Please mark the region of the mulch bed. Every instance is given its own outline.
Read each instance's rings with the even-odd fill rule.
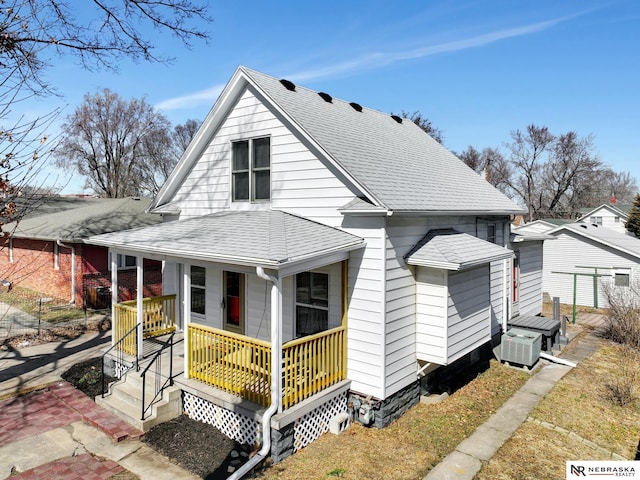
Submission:
[[[61,375],[62,378],[70,383],[80,390],[92,399],[106,392],[110,383],[118,379],[105,374],[105,390],[102,389],[101,368],[102,357],[98,357],[75,364]]]
[[[142,440],[154,449],[169,458],[175,463],[206,480],[226,479],[230,475],[232,470],[236,469],[249,459],[254,449],[252,446],[245,446],[228,438],[213,426],[188,418],[185,414],[174,419],[163,423],[153,428],[145,434]],[[62,374],[62,378],[70,383],[90,397],[94,398],[102,393],[102,384],[100,380],[100,366],[101,358],[99,357],[78,363]],[[117,379],[111,377],[106,377],[106,386]]]
[[[229,467],[236,469],[248,460],[250,454],[250,448],[239,444],[225,436],[213,426],[191,419],[184,414],[174,419],[156,426],[146,433],[143,440],[159,452],[163,454],[179,465],[206,480],[226,479],[230,475]]]

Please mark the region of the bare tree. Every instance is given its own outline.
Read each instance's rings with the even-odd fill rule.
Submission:
[[[114,198],[148,193],[151,188],[144,183],[149,180],[149,165],[159,160],[156,155],[170,145],[170,125],[168,120],[144,100],[135,99],[127,101],[105,88],[103,91],[92,95],[86,94],[83,102],[66,120],[62,127],[64,135],[59,147],[54,152],[58,166],[77,168],[78,172],[87,178],[86,186],[101,195]]]
[[[510,153],[510,161],[515,175],[510,181],[510,186],[518,197],[522,200],[528,211],[528,221],[534,220],[539,204],[542,166],[547,155],[553,144],[555,138],[549,131],[547,127],[540,127],[530,124],[524,132],[517,130],[511,132],[512,142],[506,145]]]
[[[602,172],[603,164],[593,152],[593,142],[591,136],[580,138],[576,132],[571,131],[557,137],[553,143],[549,157],[543,167],[542,174],[542,182],[539,186],[540,194],[540,200],[537,206],[538,211],[542,213],[546,211],[551,217],[567,217],[572,218],[584,204],[585,193],[589,191],[590,187],[596,184]]]
[[[27,88],[36,94],[50,93],[51,89],[42,76],[54,56],[75,55],[85,68],[105,67],[116,70],[123,57],[144,61],[165,62],[171,58],[156,54],[152,37],[144,31],[152,26],[155,32],[164,31],[174,35],[188,47],[193,39],[207,39],[207,33],[196,26],[198,20],[209,21],[207,14],[207,2],[194,0],[89,0],[83,7],[83,17],[74,15],[75,6],[64,0],[4,0],[0,13],[0,77],[10,79],[3,88]]]
[[[462,161],[479,174],[483,175],[486,180],[508,196],[512,195],[510,188],[510,183],[511,169],[509,164],[498,149],[487,147],[480,152],[471,145],[465,151],[456,154]]]
[[[164,62],[172,59],[158,53],[153,43],[158,33],[164,32],[172,34],[188,47],[193,40],[207,40],[208,36],[198,25],[209,22],[206,0],[89,0],[82,5],[83,16],[75,16],[78,6],[63,0],[2,0],[0,12],[0,175],[4,209],[0,223],[19,219],[23,206],[31,203],[24,200],[27,192],[40,190],[34,183],[43,181],[40,173],[47,160],[47,152],[54,148],[56,140],[48,130],[58,111],[35,118],[27,118],[19,112],[20,104],[31,97],[55,94],[55,86],[48,84],[44,74],[57,57],[74,56],[85,69],[104,68],[116,70],[124,57],[137,61]],[[15,201],[18,196],[21,200],[18,206]]]
[[[182,124],[176,125],[172,131],[165,129],[158,129],[151,132],[143,138],[145,152],[147,157],[146,161],[140,163],[140,193],[152,196],[156,195],[170,174],[200,126],[198,121],[191,119]]]

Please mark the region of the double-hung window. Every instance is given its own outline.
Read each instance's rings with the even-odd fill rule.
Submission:
[[[198,266],[191,266],[191,312],[196,314],[205,315],[206,309],[206,269]]]
[[[317,333],[328,329],[328,313],[329,309],[328,300],[328,288],[329,278],[328,274],[315,272],[305,272],[296,275],[296,336],[300,337]]]
[[[253,202],[270,200],[271,187],[270,174],[270,137],[264,137],[247,140],[232,142],[232,201],[249,201]]]

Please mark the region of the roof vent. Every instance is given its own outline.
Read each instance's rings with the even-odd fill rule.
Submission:
[[[285,79],[281,79],[280,82],[287,90],[294,91],[296,87],[294,83],[290,81]]]
[[[318,92],[318,94],[325,102],[332,103],[332,96],[324,92]]]
[[[351,102],[350,105],[353,109],[359,112],[363,111],[362,110],[362,106],[357,103],[353,102]]]
[[[580,226],[585,229],[587,229],[587,225],[585,224],[581,224]]]
[[[396,115],[391,115],[391,118],[398,123],[401,124],[403,120],[402,118]]]

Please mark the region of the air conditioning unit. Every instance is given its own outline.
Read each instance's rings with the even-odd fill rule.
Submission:
[[[539,358],[541,350],[542,334],[523,329],[513,328],[502,335],[501,344],[501,361],[532,367],[536,363]]]

